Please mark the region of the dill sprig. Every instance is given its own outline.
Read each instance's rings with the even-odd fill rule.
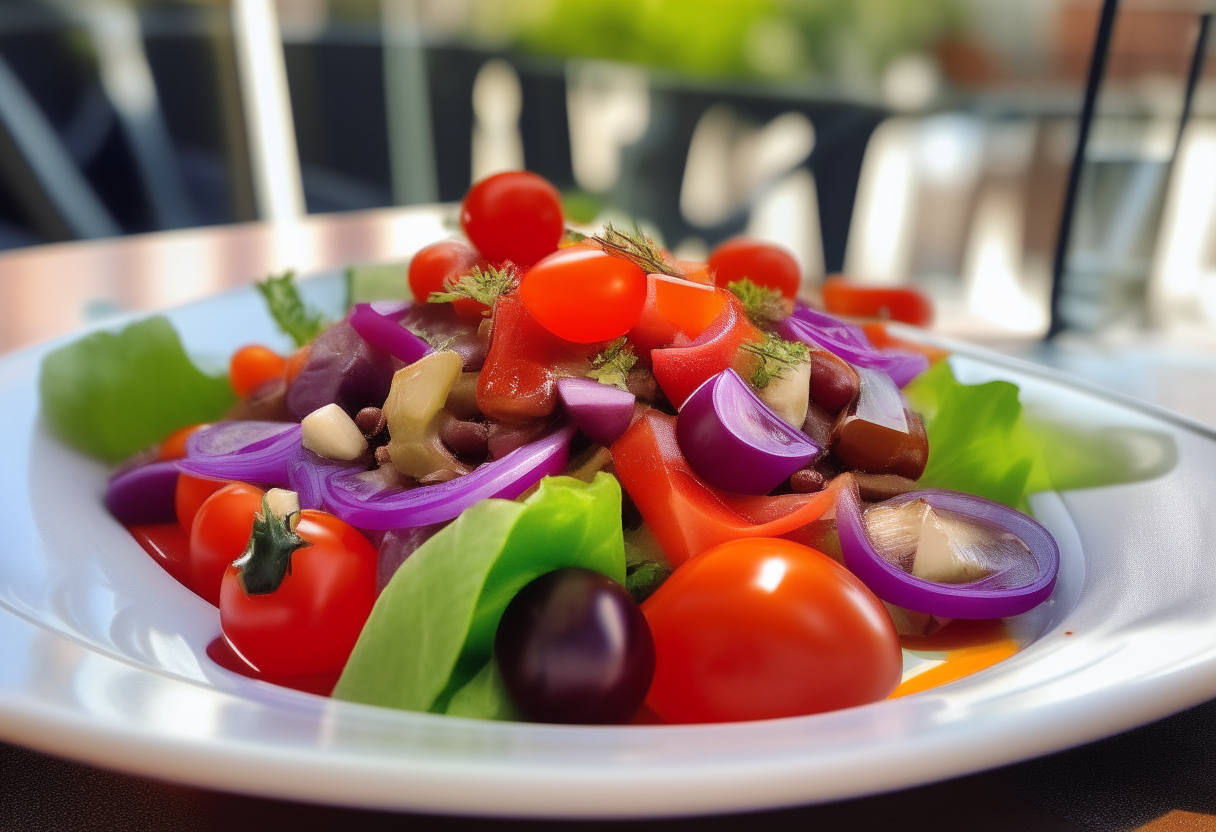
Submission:
[[[471,272],[454,280],[450,278],[444,281],[444,291],[431,293],[427,302],[438,303],[451,302],[462,299],[472,299],[492,309],[494,304],[501,295],[512,287],[518,276],[513,266],[501,269],[493,267],[482,268],[474,267]]]
[[[775,333],[769,332],[761,342],[748,342],[741,345],[740,349],[757,356],[760,360],[750,379],[751,386],[758,390],[764,388],[775,379],[780,378],[786,370],[794,369],[810,357],[810,348],[804,343],[786,341]]]
[[[632,262],[648,274],[662,274],[683,278],[683,273],[669,261],[654,240],[647,236],[635,222],[633,232],[624,232],[607,223],[602,234],[591,237],[608,254],[626,259]]]
[[[740,300],[749,319],[760,329],[770,329],[772,325],[788,316],[792,307],[779,290],[759,285],[746,277],[729,283],[726,288]]]
[[[279,276],[268,276],[265,280],[255,284],[265,301],[272,317],[280,329],[291,338],[297,347],[301,347],[311,342],[326,328],[327,322],[322,314],[306,306],[301,298],[294,281],[294,272],[290,270]]]
[[[623,390],[627,389],[627,377],[629,372],[638,361],[638,357],[634,354],[632,346],[628,343],[626,337],[622,336],[610,342],[605,349],[592,359],[592,368],[585,375],[605,384],[615,386]]]

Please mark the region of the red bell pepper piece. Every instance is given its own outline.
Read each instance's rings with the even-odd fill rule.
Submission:
[[[820,518],[834,504],[841,478],[836,478],[824,491],[813,494],[789,494],[772,497],[733,494],[710,487],[693,472],[680,452],[675,433],[675,417],[651,409],[640,415],[611,449],[615,472],[674,567],[725,541],[748,537],[784,537],[806,543],[804,528]]]
[[[602,344],[577,344],[557,337],[535,320],[515,291],[501,296],[496,302],[490,343],[486,359],[479,376],[477,390],[477,405],[485,416],[501,422],[518,423],[550,415],[556,407],[558,399],[556,380],[562,376],[581,376],[590,368],[590,359],[600,351]]]
[[[651,353],[654,377],[668,398],[678,409],[699,385],[712,376],[728,368],[747,369],[735,366],[740,345],[747,342],[761,342],[764,336],[748,319],[741,305],[733,295],[723,294],[724,302],[719,314],[689,346],[654,349]],[[751,373],[742,372],[745,377]]]

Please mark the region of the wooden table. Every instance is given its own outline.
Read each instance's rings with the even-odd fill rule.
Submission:
[[[743,816],[636,822],[629,827],[731,829],[741,826],[772,829],[1095,830],[1131,829],[1172,830],[1216,829],[1216,704],[1215,700],[1143,728],[1048,757],[927,786],[864,799]],[[55,245],[0,254],[0,354],[69,332],[91,319],[122,312],[150,310],[203,297],[290,267],[306,273],[358,262],[402,261],[444,228],[433,209],[388,209],[354,214],[311,217],[289,228],[257,224],[146,235],[107,241]],[[525,825],[520,821],[473,820],[333,808],[226,794],[107,771],[0,743],[0,829],[238,830],[271,828],[456,829]],[[1163,386],[1151,369],[1142,372],[1147,381],[1127,391],[1180,409],[1216,425],[1216,371],[1202,364],[1187,366]],[[1086,366],[1076,350],[1045,353],[1022,344],[1015,350],[1075,370]],[[1118,353],[1098,354],[1092,376],[1117,378]]]

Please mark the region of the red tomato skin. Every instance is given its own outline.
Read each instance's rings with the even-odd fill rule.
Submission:
[[[646,703],[664,721],[676,723],[726,722],[798,716],[860,705],[887,697],[901,681],[903,655],[893,624],[881,602],[842,566],[820,552],[783,539],[757,538],[728,542],[696,557],[677,570],[642,606],[656,644],[656,672]]]
[[[717,286],[725,288],[728,283],[747,278],[756,284],[777,289],[787,298],[796,298],[801,281],[801,270],[796,260],[787,250],[774,244],[747,238],[733,238],[721,244],[711,254],[707,263]]]
[[[354,528],[326,512],[303,510],[296,533],[311,544],[292,553],[291,569],[275,592],[263,595],[248,596],[241,585],[237,568],[230,564],[224,572],[219,602],[221,629],[232,646],[259,671],[270,676],[297,676],[338,671],[344,666],[375,601],[376,549]]]
[[[654,376],[667,398],[678,408],[705,380],[734,365],[740,354],[739,348],[744,342],[762,342],[764,335],[748,319],[741,305],[733,295],[725,294],[721,311],[694,341],[684,346],[653,349],[650,353]]]
[[[204,479],[185,474],[179,473],[175,493],[175,511],[178,522],[188,534],[191,530],[194,518],[205,500],[228,483],[228,481]]]
[[[878,287],[857,285],[838,275],[826,280],[822,288],[825,307],[829,313],[846,316],[877,318],[884,320],[893,320],[917,326],[927,326],[932,322],[933,310],[931,301],[919,291],[910,287]]]
[[[188,588],[215,606],[219,606],[221,582],[226,568],[243,553],[251,533],[255,514],[260,511],[263,491],[242,481],[225,484],[204,501],[193,518],[190,529]]]
[[[474,184],[466,194],[461,206],[461,225],[468,238],[485,259],[492,262],[509,260],[524,270],[557,249],[564,232],[564,222],[559,191],[540,175],[523,171],[512,171],[493,175]]]
[[[475,248],[464,241],[452,239],[431,244],[418,251],[410,261],[407,277],[411,292],[418,303],[427,302],[432,293],[445,291],[444,280],[455,280],[470,273],[474,268],[486,266]],[[459,313],[466,318],[480,317],[487,309],[485,305],[469,299],[463,299],[453,303]]]
[[[287,359],[264,346],[256,344],[251,344],[238,349],[232,356],[229,366],[229,378],[234,391],[240,398],[246,398],[263,383],[282,376],[287,365]]]
[[[571,248],[556,252],[537,263],[522,278],[519,288],[520,297],[532,316],[551,333],[564,340],[582,344],[611,340],[627,333],[637,321],[647,300],[647,275],[630,261],[588,248]]]

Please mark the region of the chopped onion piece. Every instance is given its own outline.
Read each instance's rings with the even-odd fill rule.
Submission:
[[[287,465],[291,456],[301,445],[302,427],[297,423],[247,421],[218,422],[195,431],[186,442],[187,456],[176,462],[178,470],[196,477],[226,480],[235,480],[279,486],[288,485]]]
[[[803,433],[775,414],[734,370],[727,369],[707,380],[690,395],[680,410],[676,426],[676,434],[681,452],[695,472],[711,486],[736,493],[765,494],[818,456],[823,450]]]
[[[888,375],[875,369],[864,367],[856,367],[860,380],[860,391],[857,404],[856,416],[863,420],[900,433],[907,433],[909,429],[904,400],[898,388]]]
[[[636,400],[635,394],[590,378],[562,378],[557,381],[558,393],[569,416],[583,433],[594,442],[608,447],[629,428],[634,413]]]
[[[433,352],[433,348],[424,340],[400,324],[399,320],[410,306],[399,302],[357,304],[349,318],[350,325],[364,340],[393,356],[409,364]]]
[[[911,492],[880,504],[883,510],[873,509],[876,530],[903,521],[919,531],[927,524],[933,529],[930,536],[941,534],[949,538],[948,544],[925,542],[929,563],[925,572],[941,576],[940,564],[947,563],[946,574],[957,574],[956,569],[983,571],[983,576],[965,583],[949,583],[913,575],[923,541],[910,542],[911,533],[902,533],[876,545],[877,534],[869,534],[855,489],[841,489],[836,505],[837,525],[845,565],[881,599],[915,611],[948,618],[999,618],[1027,612],[1050,596],[1059,567],[1059,548],[1050,534],[1032,518],[1012,508],[973,495],[936,489]],[[913,504],[919,501],[932,509],[932,515]]]

